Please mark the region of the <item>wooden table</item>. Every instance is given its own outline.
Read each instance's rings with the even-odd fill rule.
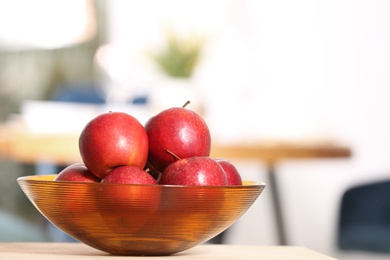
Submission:
[[[350,148],[337,142],[326,140],[328,141],[292,140],[288,141],[272,140],[265,140],[248,144],[213,144],[210,156],[231,159],[259,160],[266,164],[268,171],[268,176],[269,180],[268,185],[272,194],[274,208],[278,231],[279,244],[284,245],[288,244],[286,237],[282,209],[280,203],[277,181],[275,178],[275,167],[277,163],[284,160],[340,158],[347,158],[351,156],[351,152]],[[0,126],[0,156],[21,162],[28,163],[46,162],[61,165],[67,165],[72,163],[81,161],[78,148],[78,134],[56,133],[53,134],[32,132],[20,122],[16,121]]]
[[[336,259],[306,248],[290,246],[252,246],[230,245],[201,245],[171,256],[164,257],[164,259],[199,259],[240,259],[244,260],[248,259],[265,260],[329,260]],[[113,259],[111,255],[97,250],[80,243],[0,243],[0,259],[9,260],[17,260],[22,259],[35,260],[40,260],[53,259],[57,260],[78,259]],[[139,257],[119,256],[115,256],[114,259],[130,259],[135,258],[139,259]],[[142,259],[157,259],[157,257],[142,257]]]

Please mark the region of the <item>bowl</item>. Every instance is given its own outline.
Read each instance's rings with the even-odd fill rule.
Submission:
[[[22,176],[16,180],[23,191],[32,203],[45,218],[73,238],[87,245],[113,255],[150,256],[162,256],[169,255],[189,249],[207,241],[224,231],[246,212],[261,193],[265,187],[264,183],[245,181],[242,186],[189,186],[112,184],[54,181],[55,175]]]

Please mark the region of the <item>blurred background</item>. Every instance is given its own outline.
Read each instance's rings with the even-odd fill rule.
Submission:
[[[351,187],[385,181],[390,178],[390,3],[384,0],[293,1],[277,0],[182,1],[172,0],[159,1],[89,0],[47,1],[0,0],[0,121],[4,124],[21,117],[31,129],[40,133],[78,131],[93,114],[110,109],[122,109],[134,114],[143,122],[157,111],[172,106],[180,106],[190,98],[192,108],[202,114],[208,123],[214,140],[231,144],[267,140],[336,140],[351,147],[353,157],[346,159],[284,161],[275,166],[289,244],[307,247],[341,259],[387,259],[390,251],[389,237],[390,231],[390,203],[383,202],[386,211],[381,235],[377,235],[368,226],[367,237],[381,237],[383,245],[367,247],[349,249],[340,247],[339,224],[343,195]],[[53,239],[45,230],[43,219],[22,193],[15,180],[20,176],[53,171],[49,162],[34,164],[0,158],[0,241],[40,241]],[[269,191],[265,191],[251,208],[226,234],[225,244],[277,245],[276,225]],[[244,178],[267,182],[266,168],[261,160],[233,160]],[[69,101],[92,106],[77,107],[76,112],[66,105]],[[383,200],[390,196],[384,193],[377,196]],[[353,238],[362,237],[361,233],[354,233]]]

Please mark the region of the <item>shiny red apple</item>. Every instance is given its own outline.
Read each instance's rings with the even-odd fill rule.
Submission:
[[[177,160],[177,158],[171,154],[174,154],[183,159],[196,156],[210,156],[211,140],[209,128],[203,118],[197,113],[186,108],[185,109],[186,104],[182,107],[176,107],[167,109],[162,111],[158,114],[151,118],[146,122],[145,127],[149,140],[149,162],[154,165],[156,169],[162,172],[166,167]]]
[[[155,215],[160,203],[161,187],[155,179],[147,172],[135,166],[119,166],[106,175],[102,180],[102,186],[100,192],[104,198],[100,212],[102,214],[102,218],[109,223],[117,222],[117,225],[110,225],[111,231],[132,234],[143,228],[149,219]],[[117,215],[125,215],[135,211],[142,212],[142,217],[136,221],[132,221],[124,217],[119,219]],[[107,203],[115,206],[113,207],[106,207]]]
[[[160,189],[153,188],[144,185],[153,185],[158,186],[158,182],[148,173],[142,169],[134,166],[120,166],[115,168],[102,179],[101,184],[135,184],[130,186],[124,185],[116,185],[109,187],[105,187],[102,189],[105,194],[104,195],[108,200],[113,201],[118,205],[121,205],[120,210],[131,210],[134,206],[142,208],[156,208],[159,200]]]
[[[119,166],[127,165],[134,166],[143,169],[146,163],[148,154],[148,138],[145,130],[142,124],[134,117],[126,113],[120,112],[109,112],[100,115],[91,120],[82,131],[79,138],[79,148],[82,159],[85,164],[91,172],[101,179],[113,169]]]
[[[65,168],[59,173],[57,175],[54,180],[57,181],[61,181],[80,182],[100,182],[100,179],[98,178],[88,170],[84,163],[75,163],[70,165]]]
[[[225,173],[227,180],[227,184],[230,186],[238,186],[242,185],[242,179],[240,174],[236,167],[229,161],[225,159],[220,158],[216,158],[216,160],[222,167]]]
[[[143,184],[156,185],[158,184],[157,180],[152,177],[149,173],[135,166],[120,166],[115,168],[103,178],[101,182],[104,183],[110,183],[133,184]]]
[[[197,156],[178,160],[166,167],[162,173],[160,181],[160,184],[169,185],[203,186],[227,186],[227,181],[225,173],[223,169],[217,161],[209,157],[205,156]]]
[[[84,200],[89,194],[90,185],[83,185],[77,184],[77,182],[88,183],[97,183],[99,186],[100,179],[90,172],[87,168],[83,163],[76,163],[68,166],[58,173],[53,181],[60,182],[72,182],[76,183],[77,187],[77,192],[70,194],[66,192],[61,193],[62,189],[59,189],[59,193],[54,197],[52,199],[54,203],[60,206],[65,209],[67,213],[71,216],[76,215],[74,216],[80,217],[85,214],[96,212],[95,204]],[[69,217],[69,222],[73,221],[73,217]]]
[[[175,212],[178,208],[180,213],[176,214],[178,219],[186,217],[188,218],[192,218],[190,224],[192,225],[203,218],[201,225],[208,225],[206,216],[202,217],[204,212],[200,212],[196,205],[200,201],[207,201],[210,209],[209,214],[213,212],[215,219],[220,217],[221,208],[225,202],[225,197],[223,192],[219,192],[219,189],[215,189],[209,188],[215,186],[227,186],[226,176],[221,166],[214,159],[204,156],[199,157],[192,157],[178,160],[166,167],[161,176],[160,183],[162,185],[179,185],[188,186],[188,189],[184,189],[180,194],[180,198],[174,198],[168,193],[163,195],[161,202],[167,210]],[[193,190],[190,186],[197,188],[203,188],[202,193],[197,189]]]

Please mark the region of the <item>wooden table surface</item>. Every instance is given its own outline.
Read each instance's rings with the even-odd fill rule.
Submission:
[[[287,246],[253,246],[231,245],[218,245],[204,244],[171,256],[164,257],[164,259],[199,259],[227,259],[283,260],[331,260],[336,258],[330,257],[312,250],[303,247]],[[140,257],[119,256],[113,256],[85,245],[80,243],[0,243],[0,259],[9,260],[18,260],[22,259],[35,260],[40,260],[53,259],[57,260],[80,259],[129,259],[136,258],[140,259]],[[142,259],[156,259],[159,257],[142,257]]]

